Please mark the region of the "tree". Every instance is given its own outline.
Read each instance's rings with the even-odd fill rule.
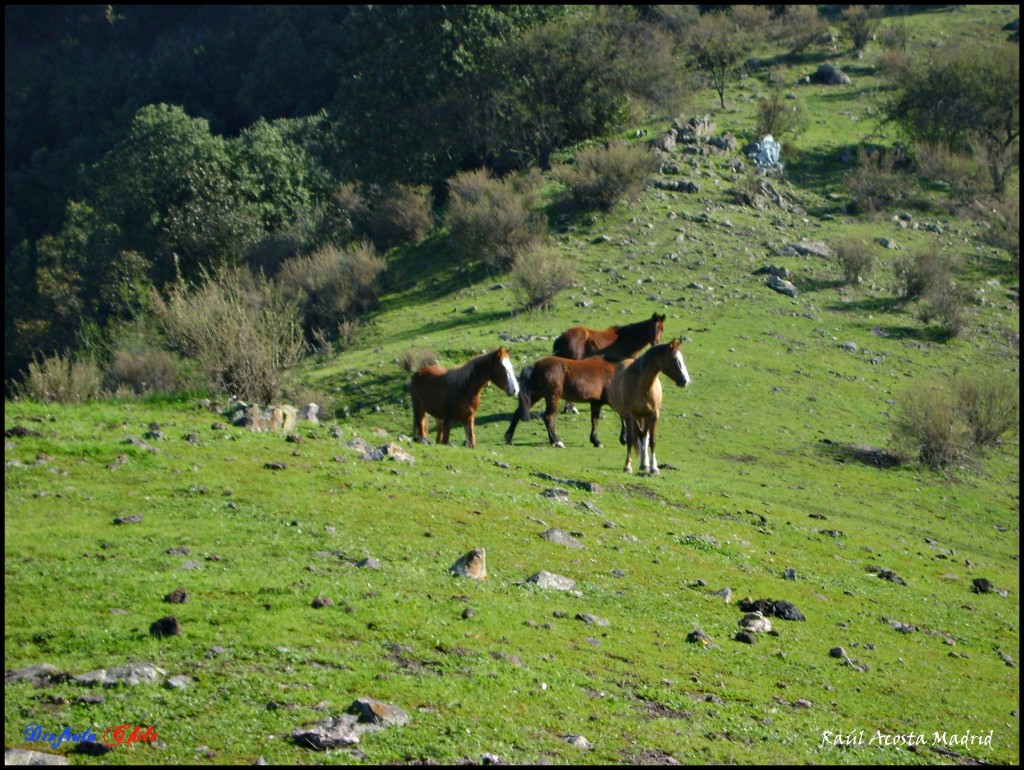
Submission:
[[[856,52],[863,53],[867,44],[874,36],[881,19],[883,7],[878,5],[854,5],[845,9],[842,14],[843,25],[852,41]]]
[[[702,15],[699,21],[691,27],[688,42],[688,48],[699,70],[710,79],[712,85],[719,95],[721,107],[725,108],[724,93],[727,85],[732,79],[751,49],[751,38],[724,12],[710,12]]]
[[[896,97],[885,106],[888,119],[897,122],[912,138],[938,145],[943,144],[956,151],[974,151],[988,169],[994,192],[1001,195],[1005,190],[1008,176],[1019,163],[1019,50],[1015,45],[1004,43],[985,45],[970,43],[952,43],[913,58],[895,83],[899,90]]]

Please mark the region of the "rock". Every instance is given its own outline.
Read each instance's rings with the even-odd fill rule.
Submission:
[[[572,590],[575,586],[575,581],[567,577],[541,570],[541,571],[527,578],[525,582],[535,584],[541,588],[549,588],[557,590]]]
[[[798,296],[798,291],[794,284],[777,276],[772,275],[767,282],[768,287],[787,296],[794,298]]]
[[[5,750],[5,765],[68,765],[71,763],[64,756],[29,750],[11,748]]]
[[[577,734],[565,736],[566,742],[575,747],[584,750],[589,750],[593,748],[593,745],[584,736]]]
[[[356,563],[356,567],[364,569],[368,569],[379,570],[381,567],[381,563],[379,559],[372,557],[367,557]]]
[[[28,682],[38,688],[64,680],[65,676],[58,668],[48,663],[41,663],[27,666],[19,669],[5,671],[5,684]]]
[[[805,621],[806,619],[802,613],[791,603],[786,601],[776,601],[773,605],[773,614],[777,617],[788,620],[795,621]]]
[[[165,686],[169,689],[178,690],[187,688],[191,685],[193,680],[190,677],[182,675],[178,675],[173,677],[172,677],[166,681]]]
[[[550,542],[558,544],[573,549],[584,549],[585,545],[581,542],[569,534],[558,528],[552,527],[539,535]]]
[[[769,133],[745,147],[745,154],[757,167],[763,170],[773,172],[781,172],[783,168],[781,161],[781,146]]]
[[[307,421],[315,425],[319,423],[318,415],[319,407],[316,403],[309,403],[297,412],[296,419]]]
[[[990,580],[983,578],[975,578],[973,581],[972,591],[977,594],[993,593],[997,590]]]
[[[755,644],[756,640],[754,636],[751,632],[747,631],[740,631],[735,634],[734,639],[741,642],[752,645]]]
[[[783,580],[796,581],[796,571],[792,568],[787,568],[783,574]]]
[[[150,635],[159,638],[167,636],[176,636],[181,635],[181,626],[179,621],[173,616],[164,616],[153,622],[149,629]]]
[[[730,588],[726,587],[714,593],[715,596],[721,597],[726,604],[730,603],[732,596],[732,592]]]
[[[606,627],[611,625],[607,619],[588,613],[577,613],[575,619],[583,622],[588,625],[594,625]]]
[[[878,577],[900,585],[907,585],[906,581],[897,575],[892,569],[883,568],[878,571]]]
[[[309,729],[295,728],[292,733],[293,740],[299,745],[316,750],[324,751],[329,749],[350,746],[358,743],[362,730],[357,728],[358,718],[350,713],[329,718],[320,723],[316,727]]]
[[[113,522],[114,524],[119,525],[139,523],[143,522],[143,517],[139,514],[133,514],[125,517],[116,517]]]
[[[810,81],[815,84],[834,85],[841,85],[850,84],[851,80],[844,72],[833,65],[829,63],[822,63],[814,74],[810,76]]]
[[[816,256],[828,259],[832,257],[832,252],[830,247],[826,244],[822,242],[817,242],[806,239],[802,239],[800,242],[792,244],[787,248],[802,256]]]
[[[408,714],[402,708],[368,697],[356,699],[347,709],[347,713],[356,715],[360,724],[371,724],[382,728],[406,725],[409,720]]]
[[[752,633],[769,633],[772,629],[771,621],[760,612],[756,611],[748,613],[739,621],[739,625],[744,629]]]
[[[696,629],[687,635],[687,641],[691,643],[700,644],[706,647],[710,646],[713,643],[711,637],[705,633],[702,629]]]
[[[887,249],[897,250],[901,248],[896,242],[889,238],[883,237],[875,238],[875,242]]]
[[[179,587],[164,597],[163,600],[165,603],[180,604],[186,603],[189,599],[189,595],[186,589],[182,587]]]
[[[753,275],[773,275],[783,279],[788,278],[789,274],[788,270],[784,267],[777,266],[772,264],[767,264],[752,272]]]
[[[312,601],[311,606],[314,608],[318,609],[326,607],[330,607],[334,606],[334,602],[330,597],[322,596],[318,596]]]
[[[845,650],[842,646],[838,646],[833,648],[829,651],[829,656],[836,658],[846,658],[847,654]]]
[[[476,548],[462,556],[451,566],[449,571],[453,576],[466,577],[477,579],[487,579],[486,564],[486,556],[484,548]]]
[[[149,663],[130,663],[110,669],[97,669],[71,678],[75,683],[88,686],[100,686],[111,687],[123,684],[130,686],[153,683],[161,680],[167,672]]]

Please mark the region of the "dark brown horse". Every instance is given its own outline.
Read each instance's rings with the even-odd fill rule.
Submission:
[[[668,343],[653,346],[639,358],[622,360],[617,366],[609,391],[609,403],[623,418],[627,456],[625,470],[632,473],[631,451],[636,445],[641,471],[647,470],[651,475],[659,473],[655,455],[655,436],[662,398],[662,391],[658,374],[663,371],[679,386],[684,387],[691,381],[680,350],[681,340],[676,339]]]
[[[580,326],[570,328],[556,339],[553,346],[553,352],[555,356],[574,359],[583,359],[597,354],[620,359],[636,357],[645,346],[659,344],[666,316],[654,313],[649,320],[598,330]]]
[[[505,436],[506,443],[512,444],[514,433],[519,420],[529,420],[531,404],[541,396],[546,400],[546,407],[543,416],[551,446],[565,448],[555,431],[555,418],[560,398],[572,402],[589,402],[591,406],[591,428],[590,441],[596,447],[602,447],[597,431],[602,406],[608,403],[608,392],[617,365],[599,356],[578,360],[552,356],[540,359],[534,364],[525,368],[520,376],[520,408],[514,413]]]
[[[461,367],[448,369],[435,365],[424,366],[412,375],[410,386],[414,425],[414,441],[428,443],[428,414],[436,418],[437,424],[436,443],[448,444],[452,422],[462,422],[465,426],[467,446],[476,447],[474,417],[480,403],[481,392],[489,380],[505,391],[510,396],[516,396],[520,390],[510,362],[508,350],[502,347],[472,359]]]

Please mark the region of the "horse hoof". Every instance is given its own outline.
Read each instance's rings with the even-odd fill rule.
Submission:
[[[602,443],[598,442],[597,442],[592,445],[596,448],[602,449],[604,446]]]
[[[565,446],[563,442],[559,440],[559,441],[555,442],[552,446],[556,448],[565,448]]]

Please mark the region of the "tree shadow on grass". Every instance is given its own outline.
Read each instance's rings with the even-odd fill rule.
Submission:
[[[903,462],[900,457],[881,448],[867,445],[838,442],[823,438],[817,446],[819,451],[826,456],[840,463],[856,462],[878,468],[889,469],[901,466]]]

